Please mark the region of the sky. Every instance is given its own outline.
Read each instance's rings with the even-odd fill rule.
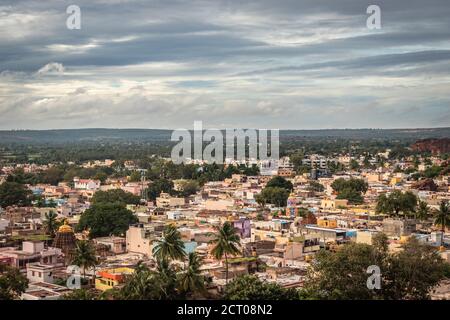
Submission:
[[[203,128],[322,129],[329,128],[419,128],[450,126],[450,4],[448,0],[308,0],[204,1],[102,0],[40,1],[0,0],[0,130],[20,129],[99,128],[193,128],[193,121],[203,121]],[[81,10],[81,30],[68,29],[66,7],[77,4]],[[373,3],[381,8],[381,29],[368,29],[366,22],[370,15],[365,11]]]

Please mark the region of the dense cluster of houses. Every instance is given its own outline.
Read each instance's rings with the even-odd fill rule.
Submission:
[[[211,290],[221,290],[225,282],[225,268],[222,261],[217,261],[210,253],[210,240],[215,227],[226,221],[231,222],[241,238],[242,255],[230,259],[230,277],[253,272],[263,280],[276,282],[287,288],[301,287],[305,273],[316,252],[322,249],[332,250],[346,242],[371,243],[374,235],[382,231],[390,237],[390,250],[397,250],[407,237],[413,236],[436,247],[444,259],[450,262],[450,236],[432,228],[432,223],[413,219],[399,219],[376,214],[375,207],[378,195],[396,190],[411,190],[432,209],[437,208],[441,200],[450,200],[450,185],[448,176],[441,176],[433,181],[435,188],[417,187],[417,183],[409,179],[407,174],[394,170],[394,165],[390,163],[376,169],[348,170],[344,173],[314,177],[309,173],[296,175],[288,158],[284,158],[282,166],[274,174],[282,176],[291,181],[294,187],[287,201],[287,207],[280,208],[270,204],[263,208],[254,200],[273,176],[269,175],[247,176],[238,173],[223,181],[208,182],[195,194],[186,198],[163,193],[155,200],[127,206],[138,218],[138,223],[131,225],[124,235],[96,238],[92,239],[101,263],[94,269],[85,271],[88,276],[95,276],[94,288],[102,291],[121,285],[125,275],[133,272],[133,267],[140,261],[153,264],[152,250],[155,240],[159,239],[166,224],[175,224],[182,236],[186,252],[196,252],[204,258],[203,272],[211,278]],[[0,262],[17,267],[26,275],[31,283],[22,299],[57,299],[70,290],[64,282],[71,273],[64,255],[64,248],[54,247],[43,233],[42,224],[46,214],[52,211],[67,222],[58,231],[59,235],[71,234],[77,239],[86,239],[87,233],[75,233],[74,228],[83,212],[91,206],[90,199],[99,190],[121,189],[139,196],[152,181],[129,182],[127,177],[106,180],[103,184],[99,180],[74,178],[72,183],[61,183],[57,186],[47,185],[28,186],[33,193],[55,203],[57,207],[9,207],[2,210],[0,217]],[[345,199],[337,199],[331,184],[338,178],[357,178],[365,180],[369,185],[362,205],[352,205]],[[334,159],[313,155],[304,159],[304,164],[324,169],[331,160],[348,165],[352,158],[344,155]],[[27,172],[45,170],[49,166],[20,165]],[[324,187],[322,191],[315,191],[310,188],[312,178]],[[114,162],[106,161],[85,164],[88,166],[111,166]],[[3,179],[17,167],[2,167]],[[395,167],[406,168],[412,164],[407,161],[395,163]],[[433,163],[440,164],[440,158],[432,158]]]

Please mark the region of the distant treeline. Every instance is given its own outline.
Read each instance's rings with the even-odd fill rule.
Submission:
[[[77,163],[90,160],[112,159],[117,160],[136,160],[145,159],[154,155],[169,157],[172,149],[176,142],[170,141],[171,130],[133,129],[75,129],[73,130],[52,130],[36,131],[32,130],[14,131],[0,131],[0,164],[32,162],[44,164],[58,162],[65,163],[71,161]],[[394,129],[390,130],[372,129],[314,130],[288,130],[280,131],[280,155],[299,154],[303,155],[316,153],[327,156],[332,156],[345,153],[355,156],[375,155],[379,152],[383,152],[388,148],[392,150],[391,158],[400,158],[415,153],[408,148],[419,139],[450,137],[450,128],[437,128],[435,129]]]
[[[0,131],[0,145],[15,143],[22,144],[74,143],[81,142],[121,142],[162,143],[169,142],[172,130],[146,129],[62,129],[60,130],[20,130]],[[450,127],[448,128],[412,129],[338,129],[316,130],[280,130],[280,137],[282,141],[296,140],[300,138],[349,139],[362,139],[366,140],[377,139],[387,140],[404,139],[412,141],[429,138],[439,138],[450,137]]]

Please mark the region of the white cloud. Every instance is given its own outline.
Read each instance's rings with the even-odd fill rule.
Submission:
[[[49,63],[44,66],[37,71],[37,75],[53,75],[64,74],[65,70],[64,66],[60,63],[52,62],[53,63]]]

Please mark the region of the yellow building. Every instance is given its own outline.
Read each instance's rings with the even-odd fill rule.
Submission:
[[[97,273],[97,277],[95,280],[95,288],[98,290],[105,291],[113,288],[118,286],[124,282],[126,276],[134,273],[134,269],[126,267],[118,267],[120,268],[108,269],[101,270]]]
[[[317,220],[317,224],[319,227],[328,228],[337,228],[337,220],[333,219],[323,218],[318,218]]]
[[[346,199],[323,199],[321,202],[321,207],[325,209],[334,209],[348,206],[348,200]]]
[[[287,242],[289,238],[285,237],[281,231],[269,230],[260,229],[252,228],[251,231],[251,240],[254,241],[266,241]]]
[[[390,182],[391,185],[393,186],[402,182],[402,178],[400,177],[393,177]]]

